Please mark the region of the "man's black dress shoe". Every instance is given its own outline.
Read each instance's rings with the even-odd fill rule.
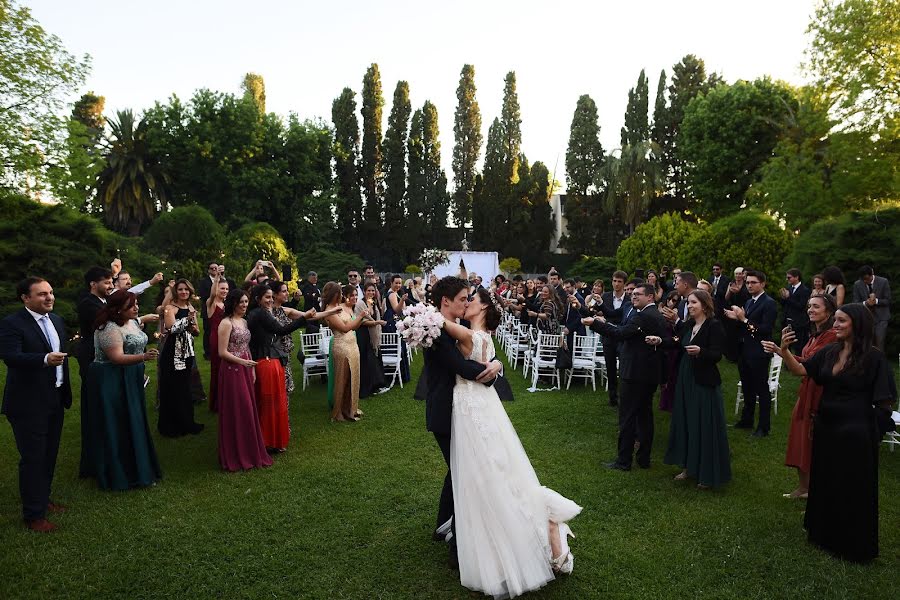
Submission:
[[[752,428],[752,423],[748,423],[741,421],[737,422],[731,426],[738,429],[748,429]]]
[[[458,555],[454,554],[449,555],[447,563],[449,568],[452,570],[459,570],[459,566]]]
[[[446,540],[446,535],[441,534],[436,531],[434,531],[432,535],[432,541],[439,542],[445,542]]]
[[[643,463],[639,462],[638,462],[638,466],[642,469],[648,469],[651,467],[650,462]]]
[[[614,470],[625,471],[630,471],[631,467],[620,463],[616,461],[612,461],[614,462],[607,463],[605,466],[610,469]]]

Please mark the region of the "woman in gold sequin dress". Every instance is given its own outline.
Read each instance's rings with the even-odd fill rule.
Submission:
[[[331,417],[333,421],[356,421],[363,415],[359,408],[360,370],[360,356],[355,332],[369,314],[365,309],[358,317],[354,317],[352,308],[357,303],[357,292],[355,286],[344,286],[343,290],[337,282],[328,282],[323,290],[322,297],[326,310],[339,307],[340,311],[326,318],[326,322],[333,332],[331,359],[333,366],[330,375],[329,387],[333,398],[333,407]]]

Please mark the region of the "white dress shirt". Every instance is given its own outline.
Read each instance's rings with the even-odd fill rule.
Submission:
[[[37,325],[45,337],[49,337],[48,341],[50,345],[52,352],[60,352],[60,340],[55,327],[47,314],[41,314],[31,310],[26,307],[26,309],[35,320]],[[56,373],[56,388],[63,386],[63,368],[61,364],[60,366],[55,367]],[[44,355],[44,365],[48,365],[48,355]]]

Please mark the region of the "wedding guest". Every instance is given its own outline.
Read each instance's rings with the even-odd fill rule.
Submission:
[[[385,302],[385,311],[383,320],[386,322],[382,329],[384,333],[397,333],[396,322],[403,318],[403,313],[406,308],[408,297],[408,293],[402,293],[402,278],[398,273],[389,277],[390,287]],[[401,339],[401,377],[403,382],[406,383],[410,380],[410,367],[407,355],[405,342]]]
[[[716,306],[716,317],[721,320],[723,317],[723,312],[726,307],[725,299],[730,281],[728,277],[723,272],[722,264],[717,262],[712,265],[712,275],[709,281],[712,285],[714,302]]]
[[[585,297],[585,307],[587,310],[589,316],[595,316],[602,313],[600,308],[603,302],[604,283],[602,279],[598,279],[593,282],[590,294]]]
[[[216,412],[218,404],[218,373],[220,366],[220,358],[218,354],[218,328],[224,315],[224,300],[231,289],[222,272],[217,271],[211,283],[211,291],[203,306],[203,314],[208,316],[203,320],[204,328],[208,328],[209,332],[204,330],[204,338],[209,347],[207,353],[210,363],[210,381],[208,402],[210,411]]]
[[[88,395],[83,398],[82,406],[89,406],[90,419],[87,435],[83,442],[87,448],[88,475],[95,478],[101,489],[123,490],[153,485],[162,475],[146,414],[144,379],[145,362],[157,359],[157,350],[146,350],[148,337],[141,329],[137,318],[139,308],[136,295],[128,291],[118,290],[107,298],[107,302],[96,318],[94,335],[95,359],[89,370]]]
[[[411,291],[412,295],[414,296],[418,303],[426,302],[427,298],[426,293],[422,284],[422,278],[418,276],[413,279],[413,287]]]
[[[812,281],[811,296],[817,296],[826,294],[825,283],[822,274],[817,274],[813,276]]]
[[[347,277],[348,279],[348,284],[356,288],[358,298],[363,296],[362,281],[359,274],[358,270],[352,268],[348,273]],[[402,288],[402,277],[401,279],[401,283],[398,289]],[[323,307],[325,304],[323,299],[323,301]],[[398,274],[397,277],[401,277]]]
[[[273,299],[272,314],[280,325],[289,326],[294,320],[304,317],[302,312],[285,306],[289,295],[287,284],[281,281],[271,279],[266,283],[273,293]],[[288,395],[294,392],[295,386],[291,363],[291,359],[295,348],[292,333],[278,336],[276,342],[281,348],[282,352],[281,361],[285,376],[285,388]]]
[[[628,276],[624,271],[618,270],[612,274],[612,289],[603,293],[603,301],[600,306],[600,313],[611,325],[617,325],[621,323],[624,313],[631,306],[631,302],[625,292],[625,283]],[[608,392],[609,398],[608,402],[610,406],[618,406],[618,341],[608,336],[604,336],[603,341],[604,356],[607,372]]]
[[[661,385],[659,409],[670,413],[674,404],[679,363],[681,354],[680,348],[665,348],[664,369],[664,380]],[[667,294],[662,307],[675,312],[681,299],[677,291],[673,290]],[[671,338],[677,336],[675,325],[667,320],[666,331],[666,337]]]
[[[72,399],[67,356],[61,345],[67,338],[64,320],[53,312],[55,298],[50,283],[40,277],[29,277],[16,284],[16,295],[24,307],[0,321],[0,359],[6,363],[6,379],[0,411],[9,421],[20,457],[18,465],[19,488],[25,525],[29,530],[46,533],[58,528],[46,518],[48,512],[57,513],[67,510],[64,506],[53,502],[50,498],[64,417],[64,410],[71,407]]]
[[[273,463],[266,450],[257,409],[255,390],[255,363],[250,352],[251,334],[245,318],[250,300],[243,290],[237,289],[229,292],[224,303],[224,316],[218,328],[218,354],[222,362],[219,371],[219,387],[221,391],[219,401],[218,438],[218,454],[220,466],[227,471],[236,471],[269,466]]]
[[[318,279],[316,271],[309,271],[306,280],[300,290],[304,301],[303,308],[306,312],[311,309],[321,310],[320,297],[321,299],[321,292],[317,284]],[[318,321],[308,321],[305,330],[306,333],[318,333],[321,325]]]
[[[563,309],[559,297],[552,289],[549,285],[545,285],[541,288],[540,297],[540,308],[537,310],[529,310],[527,314],[533,319],[540,333],[556,335],[560,333],[560,323],[559,319]]]
[[[278,336],[288,335],[305,324],[305,320],[314,316],[313,309],[304,314],[304,318],[300,318],[285,326],[280,324],[272,314],[274,299],[272,291],[266,284],[253,286],[251,296],[256,306],[248,314],[246,318],[248,328],[251,334],[250,347],[251,356],[256,363],[255,393],[263,438],[266,448],[274,452],[285,452],[289,442],[290,430],[288,411],[288,399],[286,391],[283,365],[284,351],[278,343]]]
[[[175,283],[173,300],[164,310],[164,326],[166,337],[159,359],[160,381],[158,427],[160,434],[167,437],[177,437],[189,434],[199,434],[205,425],[195,422],[191,392],[191,374],[195,361],[193,337],[199,335],[196,312],[191,303],[194,287],[185,279],[178,279]]]
[[[787,498],[806,498],[809,490],[812,449],[813,423],[817,414],[823,391],[822,387],[808,376],[804,376],[798,391],[798,398],[793,410],[788,438],[785,465],[797,469],[799,481],[798,487],[789,493],[783,495]],[[813,328],[812,335],[804,346],[800,355],[795,358],[802,364],[820,350],[836,341],[836,333],[833,327],[835,313],[837,309],[833,298],[829,295],[811,297],[808,303],[808,315]],[[782,344],[794,345],[789,337],[797,334],[786,329],[782,333]],[[774,352],[774,344],[770,343],[763,344]]]
[[[878,556],[878,460],[880,440],[889,423],[893,428],[890,414],[897,392],[892,369],[883,354],[874,347],[874,323],[870,311],[860,304],[847,304],[835,311],[834,324],[836,342],[825,347],[801,363],[786,349],[790,339],[780,347],[767,343],[767,348],[783,357],[785,367],[796,376],[808,376],[823,388],[813,427],[812,452],[808,499],[804,520],[809,541],[839,558],[855,562],[869,562]]]
[[[570,278],[565,280],[563,287],[566,293],[563,310],[561,313],[561,324],[563,332],[566,337],[566,342],[570,352],[574,350],[574,335],[584,335],[586,330],[584,326],[581,322],[582,314],[585,305],[583,297],[576,291],[574,280]]]
[[[701,290],[706,292],[712,296],[714,288],[710,282],[704,279],[698,280],[697,289]]]
[[[725,296],[722,314],[723,318],[722,323],[726,332],[726,340],[725,357],[732,362],[738,362],[740,353],[739,346],[743,333],[743,329],[739,323],[731,319],[725,318],[724,311],[734,305],[741,307],[745,305],[750,296],[744,281],[745,277],[745,271],[743,267],[736,267],[733,272],[734,278],[729,284]]]
[[[428,282],[425,286],[426,300],[427,304],[432,304],[432,290],[433,286],[437,283],[438,279],[436,275],[432,273],[433,274],[429,275]]]
[[[839,308],[845,303],[846,299],[845,279],[841,270],[836,266],[830,266],[823,269],[822,274],[826,287],[826,292],[834,297],[838,308]]]
[[[215,296],[216,288],[214,285],[214,281],[223,279],[227,282],[229,290],[237,289],[235,282],[225,276],[225,265],[219,264],[215,262],[210,262],[207,266],[207,274],[196,282],[195,287],[200,300],[200,306],[201,318],[203,326],[203,348],[204,358],[209,358],[210,354],[210,349],[216,346],[210,343],[210,337],[217,329],[208,322],[209,316],[207,312],[207,301],[210,296]]]
[[[410,278],[406,280],[402,289],[401,293],[406,295],[407,299],[408,305],[412,306],[418,304],[420,300],[419,299],[415,287],[415,280]],[[358,294],[358,297],[362,297],[362,294]]]
[[[80,382],[80,393],[79,398],[86,398],[88,391],[88,375],[90,367],[94,360],[94,324],[99,313],[105,306],[108,295],[113,291],[112,274],[111,270],[101,267],[90,267],[83,277],[88,292],[81,296],[77,305],[77,313],[79,324],[79,340],[75,351],[79,368]],[[80,414],[81,424],[81,437],[82,443],[79,472],[80,477],[88,477],[90,470],[87,461],[87,456],[84,442],[87,437],[90,412],[82,403]]]
[[[367,308],[363,310],[358,318],[353,317],[353,309],[358,299],[355,286],[347,285],[342,288],[335,282],[328,282],[323,290],[323,301],[327,311],[331,309],[332,313],[325,320],[334,333],[330,355],[331,365],[329,383],[329,398],[333,407],[331,417],[332,421],[358,421],[363,413],[359,408],[360,370],[360,355],[355,333],[369,313]]]
[[[646,282],[653,286],[655,290],[654,300],[657,304],[662,301],[665,295],[665,291],[655,270],[649,269],[646,274]]]
[[[155,274],[151,279],[133,286],[131,275],[123,269],[118,272],[113,281],[115,289],[126,291],[139,295],[151,287],[156,285],[163,280],[163,274],[160,272]]]
[[[797,354],[801,353],[809,337],[810,322],[807,313],[807,306],[810,295],[810,290],[802,282],[801,272],[797,269],[793,268],[787,271],[786,275],[787,287],[779,289],[779,296],[782,306],[781,330],[790,325],[796,336],[793,352]]]
[[[377,297],[377,287],[374,281],[367,281],[365,285],[365,297],[358,300],[354,308],[354,317],[359,319],[364,312],[368,311],[371,318],[364,320],[361,327],[357,331],[357,341],[360,357],[360,398],[366,398],[376,393],[386,385],[382,363],[380,356],[380,342],[382,327],[386,322],[381,318],[384,312],[382,304]]]
[[[874,332],[875,346],[884,352],[886,334],[891,315],[890,310],[891,295],[889,282],[886,278],[875,275],[872,266],[865,265],[859,269],[860,279],[854,283],[853,292],[853,302],[862,303],[872,312],[874,320]]]
[[[281,275],[272,262],[272,261],[260,259],[255,264],[253,268],[245,277],[244,282],[248,282],[254,285],[265,284],[269,279],[273,278],[277,280],[282,280]]]
[[[671,422],[668,448],[663,463],[681,466],[682,470],[674,480],[695,479],[700,489],[720,486],[731,480],[730,455],[721,387],[721,378],[717,365],[722,357],[726,335],[720,322],[715,317],[715,306],[711,293],[698,289],[687,296],[689,318],[680,325],[679,336],[664,339],[659,336],[648,336],[645,341],[652,345],[663,345],[677,348],[681,353]]]

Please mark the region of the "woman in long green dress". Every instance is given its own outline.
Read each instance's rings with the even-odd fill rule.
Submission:
[[[90,365],[87,402],[91,404],[89,428],[84,441],[90,466],[90,473],[103,489],[123,490],[151,485],[162,477],[146,414],[144,383],[144,362],[156,359],[157,350],[145,351],[148,338],[141,330],[137,321],[138,307],[136,294],[120,290],[108,297],[105,307],[99,314],[94,328],[95,361]]]
[[[670,429],[669,444],[663,463],[681,466],[682,471],[675,476],[675,480],[695,479],[701,489],[723,485],[731,480],[730,455],[721,389],[721,378],[717,365],[723,355],[725,344],[725,333],[722,324],[713,317],[715,308],[711,296],[703,290],[696,290],[687,297],[689,318],[679,331],[681,336],[663,340],[655,336],[648,336],[647,343],[680,348],[680,357]]]

